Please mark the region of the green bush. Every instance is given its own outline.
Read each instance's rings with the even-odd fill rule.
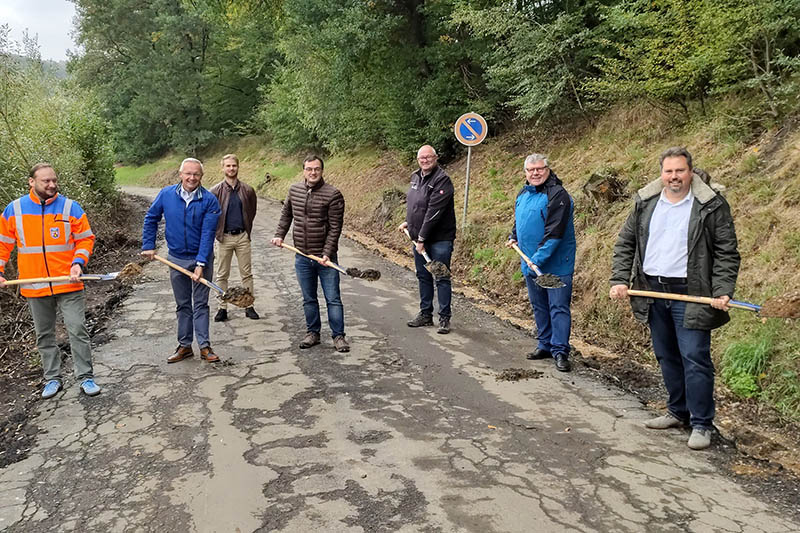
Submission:
[[[758,396],[761,391],[761,381],[765,376],[765,371],[771,355],[774,349],[775,332],[775,326],[767,325],[755,331],[749,339],[733,343],[726,348],[722,357],[722,377],[727,386],[735,393],[743,397],[750,398]]]

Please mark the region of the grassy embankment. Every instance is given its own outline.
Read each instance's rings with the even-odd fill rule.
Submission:
[[[575,332],[586,339],[646,365],[654,365],[645,328],[633,321],[627,305],[618,305],[607,299],[612,242],[632,204],[627,200],[598,206],[585,197],[582,187],[593,172],[613,168],[627,185],[628,198],[641,185],[658,177],[657,156],[667,146],[685,145],[694,153],[696,166],[712,174],[713,181],[724,185],[734,213],[743,258],[736,298],[757,303],[800,286],[800,159],[800,132],[793,122],[757,136],[743,134],[724,114],[693,123],[676,125],[649,107],[640,106],[609,112],[594,125],[554,133],[522,128],[491,140],[473,150],[468,231],[458,237],[453,265],[456,279],[480,289],[489,298],[523,317],[530,314],[516,256],[503,246],[512,222],[514,198],[521,184],[523,159],[530,151],[544,152],[576,201],[576,226],[579,244],[574,299]],[[800,421],[800,330],[794,322],[774,319],[763,321],[746,311],[732,311],[732,323],[714,332],[713,346],[717,369],[727,387],[741,397],[757,399],[775,408],[785,420]],[[392,229],[403,220],[404,206],[390,203],[392,189],[405,192],[414,154],[396,154],[367,150],[333,156],[326,160],[325,177],[342,190],[348,202],[346,227],[358,230],[395,249],[406,249],[403,236]],[[300,176],[299,158],[271,149],[266,140],[250,137],[215,146],[202,156],[207,163],[206,186],[222,179],[216,163],[223,153],[233,151],[241,157],[241,175],[268,196],[283,198],[290,184]],[[171,181],[180,158],[172,156],[149,166],[117,169],[120,183],[160,185]],[[464,156],[446,165],[456,187],[456,211],[461,225],[465,164]],[[384,198],[388,199],[383,214],[378,211]]]

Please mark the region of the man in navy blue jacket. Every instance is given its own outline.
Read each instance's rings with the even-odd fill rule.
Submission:
[[[221,209],[215,196],[201,186],[204,166],[198,159],[188,158],[181,162],[180,171],[181,184],[170,185],[162,189],[146,213],[143,227],[142,254],[151,260],[155,252],[158,224],[163,216],[166,226],[165,233],[168,249],[168,259],[194,273],[191,278],[173,269],[170,270],[170,279],[176,303],[176,311],[178,322],[178,345],[174,354],[167,359],[167,363],[174,363],[193,356],[192,342],[196,336],[201,358],[209,362],[219,362],[219,358],[211,348],[209,336],[209,287],[198,282],[202,277],[210,281],[213,276],[213,246],[217,224]]]
[[[546,156],[539,154],[531,154],[524,161],[526,182],[515,201],[515,222],[507,245],[517,244],[530,260],[528,264],[521,260],[521,267],[525,280],[537,327],[538,339],[537,349],[528,355],[527,359],[555,359],[556,369],[567,373],[571,368],[569,360],[571,320],[570,304],[576,251],[576,244],[573,220],[574,204],[559,178],[550,170]],[[558,276],[565,285],[560,288],[544,288],[537,285],[533,265],[538,266],[541,272]]]
[[[442,262],[449,270],[456,230],[456,220],[454,206],[454,188],[449,176],[438,164],[438,155],[432,146],[424,145],[418,150],[417,159],[420,168],[412,174],[410,188],[407,194],[407,210],[406,219],[398,228],[401,232],[407,229],[412,239],[416,241],[413,251],[420,296],[420,310],[416,317],[406,324],[411,327],[433,326],[433,301],[435,284],[439,307],[439,327],[436,333],[445,334],[450,333],[451,305],[451,281],[449,275],[435,278],[425,268],[426,262],[422,254],[426,252],[432,260]]]

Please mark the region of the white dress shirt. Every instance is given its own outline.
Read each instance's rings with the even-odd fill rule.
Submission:
[[[196,194],[197,190],[197,189],[194,190],[190,192],[185,190],[183,186],[184,185],[181,185],[180,190],[180,195],[181,197],[185,202],[187,206],[194,198]]]
[[[681,278],[687,277],[688,244],[688,228],[694,197],[691,191],[681,200],[673,204],[667,199],[663,189],[650,221],[648,240],[643,265],[644,273],[651,276],[659,276]]]

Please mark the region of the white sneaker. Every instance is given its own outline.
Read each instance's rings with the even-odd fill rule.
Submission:
[[[711,430],[703,428],[693,428],[692,432],[688,441],[688,447],[694,450],[700,450],[708,448],[711,443]]]

